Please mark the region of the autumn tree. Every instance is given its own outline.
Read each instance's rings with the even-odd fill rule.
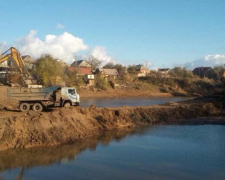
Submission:
[[[36,60],[36,64],[34,70],[34,72],[38,78],[42,81],[43,85],[48,86],[55,85],[57,81],[57,78],[62,78],[63,76],[64,69],[61,63],[59,62],[51,56],[49,55],[45,55]]]

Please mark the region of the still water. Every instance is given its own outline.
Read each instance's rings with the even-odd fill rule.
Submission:
[[[169,102],[184,101],[189,99],[193,99],[190,97],[150,97],[133,97],[135,98],[129,97],[125,97],[121,98],[82,98],[81,101],[81,106],[86,107],[88,107],[93,104],[94,105],[95,105],[98,107],[111,107],[128,106],[146,106],[159,104],[163,104]]]
[[[39,148],[24,150],[13,150],[0,153],[0,179],[48,180],[51,179],[57,180],[66,179],[109,179],[197,179],[202,179],[206,180],[210,179],[225,180],[225,126],[215,125],[198,125],[194,126],[188,125],[157,125],[151,127],[135,129],[107,132],[101,135],[76,144],[49,148]]]

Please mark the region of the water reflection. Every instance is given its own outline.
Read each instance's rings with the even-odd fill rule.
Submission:
[[[0,152],[0,179],[55,179],[121,179],[197,179],[203,179],[207,180],[216,179],[225,179],[225,174],[224,170],[225,166],[225,143],[224,139],[225,131],[225,126],[213,125],[203,125],[199,126],[187,125],[158,125],[154,126],[136,129],[124,129],[117,131],[106,132],[99,136],[87,139],[85,141],[70,145],[46,148],[36,148],[24,150],[13,150]]]
[[[61,162],[65,162],[74,161],[79,154],[81,154],[84,150],[88,149],[95,152],[96,147],[101,144],[102,145],[107,145],[111,143],[109,142],[115,141],[119,141],[126,137],[134,134],[141,135],[145,134],[148,131],[149,127],[140,127],[142,128],[130,129],[124,129],[111,131],[107,131],[98,136],[87,139],[85,141],[81,141],[74,144],[68,145],[49,147],[40,148],[20,149],[14,149],[0,152],[0,172],[7,170],[19,168],[21,169],[18,174],[18,178],[22,178],[24,171],[25,171],[33,167],[40,166],[48,166],[55,163],[60,164]]]

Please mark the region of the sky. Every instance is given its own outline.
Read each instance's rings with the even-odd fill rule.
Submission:
[[[32,58],[36,59],[45,54],[49,54],[56,58],[61,59],[68,63],[72,63],[76,59],[81,59],[91,55],[103,61],[103,64],[110,62],[126,65],[142,64],[147,65],[150,69],[180,66],[191,68],[198,66],[213,66],[225,64],[225,0],[65,0],[61,1],[57,0],[14,0],[6,1],[0,0],[1,9],[0,14],[0,44],[2,52],[13,46],[17,48],[23,56],[29,54]]]

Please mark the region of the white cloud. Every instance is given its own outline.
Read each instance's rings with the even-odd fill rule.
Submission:
[[[113,63],[115,63],[115,60],[111,57],[107,55],[107,52],[105,47],[101,46],[97,46],[92,50],[91,54],[92,56],[100,60],[101,62],[102,60],[102,65],[104,66],[106,64],[110,62]]]
[[[216,66],[223,65],[225,64],[225,55],[216,54],[214,55],[206,55],[204,58],[196,60],[195,61],[186,63],[185,66],[186,67],[190,69],[194,69],[196,67],[212,67]]]
[[[0,46],[6,46],[7,44],[7,42],[6,41],[2,41],[1,43],[0,41]]]
[[[40,56],[44,54],[48,54],[54,57],[54,58],[58,58],[63,60],[68,63],[71,63],[74,58],[75,54],[80,51],[86,50],[88,47],[83,41],[82,39],[75,36],[67,32],[65,32],[62,34],[58,36],[50,34],[45,36],[45,40],[42,40],[36,36],[37,32],[33,30],[32,29],[28,35],[16,41],[16,48],[18,48],[22,55],[24,55],[28,54],[33,58],[35,59],[40,57]]]
[[[6,41],[2,41],[1,43],[0,41],[0,52],[1,54],[5,52],[2,52],[7,48],[7,44]]]
[[[66,27],[60,23],[58,23],[56,27],[58,28],[56,29],[64,29]]]

